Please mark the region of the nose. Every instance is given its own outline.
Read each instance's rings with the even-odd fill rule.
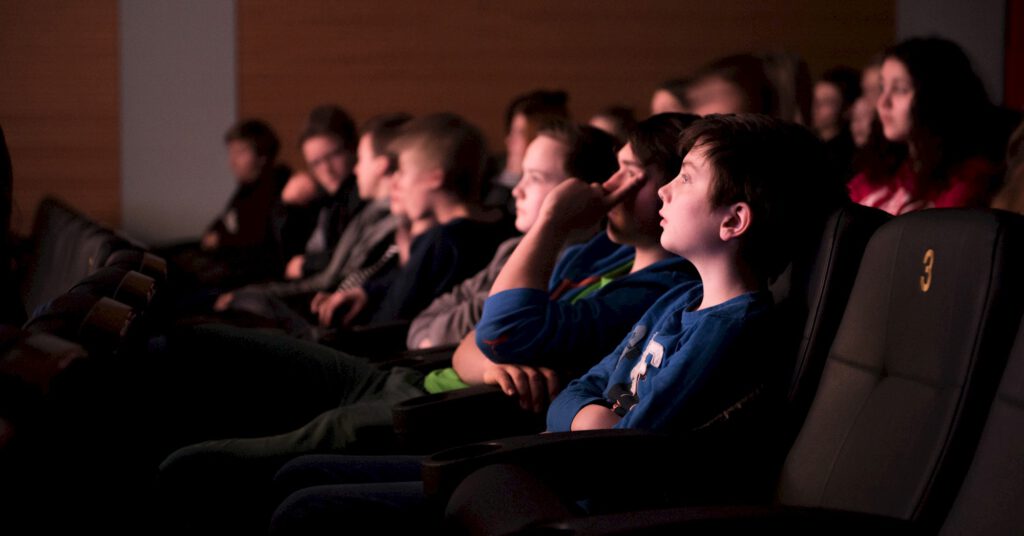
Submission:
[[[664,203],[668,202],[670,197],[669,189],[671,185],[671,182],[659,188],[657,192],[659,199]]]
[[[875,104],[877,110],[887,109],[891,107],[891,92],[887,88],[883,88],[879,95],[877,100]]]
[[[524,196],[524,192],[522,186],[522,181],[525,179],[521,179],[512,190],[512,194],[513,198],[518,199],[522,199]]]

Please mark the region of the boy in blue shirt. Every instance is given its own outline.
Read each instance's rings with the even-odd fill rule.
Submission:
[[[680,151],[687,152],[678,177],[658,191],[663,203],[661,245],[689,259],[700,273],[702,285],[696,288],[675,288],[654,304],[615,351],[579,379],[572,381],[553,403],[548,414],[548,429],[554,431],[612,428],[635,428],[678,433],[703,425],[772,379],[772,375],[786,364],[771,362],[772,352],[756,351],[755,344],[766,342],[758,330],[766,329],[772,298],[766,289],[769,278],[779,274],[791,256],[790,247],[807,217],[798,203],[818,171],[807,164],[818,160],[807,156],[821,150],[807,132],[796,126],[758,116],[711,116],[692,126],[680,141]]]

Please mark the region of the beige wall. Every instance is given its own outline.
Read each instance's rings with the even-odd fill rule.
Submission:
[[[17,232],[29,232],[36,204],[48,193],[56,193],[91,216],[109,225],[118,225],[120,221],[117,0],[62,1],[56,0],[0,1],[0,121],[7,139],[14,168],[14,211],[11,224]]]
[[[816,74],[840,62],[858,67],[893,39],[895,1],[822,2],[815,0],[719,0],[715,2],[587,0],[450,1],[434,2],[371,0],[245,0],[238,2],[239,117],[258,116],[270,120],[282,136],[289,160],[298,162],[294,143],[309,108],[322,102],[336,102],[347,108],[359,122],[381,112],[405,110],[416,114],[444,110],[460,112],[484,128],[493,146],[500,146],[504,107],[513,96],[538,86],[563,88],[571,92],[571,107],[580,120],[611,103],[623,103],[645,112],[652,87],[665,79],[687,74],[709,59],[730,53],[783,47],[803,54]]]

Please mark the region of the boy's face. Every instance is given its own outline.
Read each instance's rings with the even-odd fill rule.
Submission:
[[[232,140],[227,143],[228,160],[230,169],[237,182],[243,184],[251,182],[258,178],[266,159],[258,156],[252,144],[243,140]]]
[[[713,179],[713,171],[702,147],[696,146],[685,156],[679,175],[657,192],[664,204],[660,212],[663,231],[660,239],[662,247],[692,261],[721,243],[720,232],[720,225],[725,216],[723,209],[711,207],[710,190]]]
[[[812,108],[812,123],[814,128],[820,131],[839,127],[842,120],[842,95],[838,86],[832,83],[823,81],[819,81],[814,88],[814,94]]]
[[[414,144],[399,151],[398,156],[398,167],[394,175],[391,188],[392,204],[396,203],[402,206],[409,219],[414,221],[430,216],[433,211],[432,202],[432,193],[440,187],[443,181],[443,171],[437,164],[430,161],[419,147]]]
[[[618,153],[619,170],[603,184],[606,191],[613,191],[627,181],[633,180],[639,177],[642,182],[641,186],[625,196],[622,202],[609,209],[607,233],[614,243],[632,245],[645,245],[657,242],[660,232],[658,209],[661,205],[658,195],[658,184],[661,178],[657,176],[658,171],[652,166],[645,167],[637,160],[630,144],[626,144]]]
[[[567,178],[565,167],[567,148],[563,143],[545,135],[537,136],[528,146],[523,161],[523,176],[511,193],[515,199],[516,216],[515,225],[520,232],[525,233],[530,229],[536,220],[543,202],[550,191]]]
[[[862,71],[861,80],[862,97],[863,95],[873,107],[874,106],[881,92],[881,66],[871,66],[866,68]]]
[[[363,200],[368,200],[376,196],[382,182],[388,177],[387,172],[388,163],[386,156],[374,154],[372,135],[364,134],[360,139],[357,149],[357,161],[354,167],[359,195]]]
[[[871,125],[875,115],[875,108],[864,96],[856,100],[851,109],[850,129],[856,147],[860,147],[867,143],[871,130]]]
[[[302,152],[308,168],[315,179],[325,189],[333,195],[350,175],[351,167],[349,159],[340,142],[331,136],[314,136],[302,143]]]

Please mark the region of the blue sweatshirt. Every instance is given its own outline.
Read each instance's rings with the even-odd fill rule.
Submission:
[[[592,404],[611,406],[618,400],[626,413],[615,427],[642,429],[665,432],[683,431],[706,422],[764,382],[772,379],[768,375],[774,371],[774,354],[763,347],[767,316],[772,306],[772,296],[766,292],[747,293],[715,306],[695,311],[703,296],[702,286],[678,286],[656,302],[615,350],[583,376],[571,382],[552,403],[548,411],[547,426],[550,431],[568,431],[575,416],[583,407]]]
[[[599,357],[607,354],[651,305],[668,290],[679,285],[693,286],[699,284],[699,277],[689,261],[676,256],[658,262],[634,273],[623,275],[582,296],[588,285],[576,285],[587,280],[594,282],[602,275],[628,264],[636,255],[633,247],[614,245],[603,231],[588,242],[567,249],[555,268],[547,291],[536,289],[510,289],[491,296],[485,301],[481,318],[476,328],[476,342],[481,351],[495,363],[550,366],[579,373],[586,371]]]

